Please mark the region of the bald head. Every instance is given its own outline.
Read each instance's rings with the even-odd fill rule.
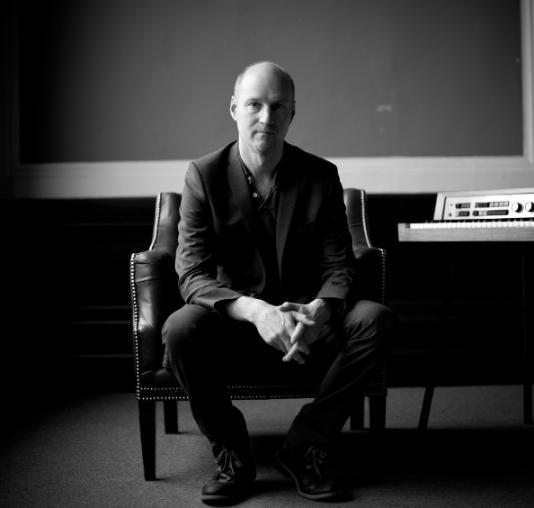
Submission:
[[[252,79],[257,80],[277,80],[285,86],[288,87],[293,101],[295,97],[295,87],[293,79],[285,69],[275,63],[267,61],[261,61],[247,66],[237,77],[234,87],[234,96],[238,97],[243,81]]]
[[[230,106],[230,114],[237,124],[239,136],[239,149],[245,163],[250,164],[256,156],[264,160],[274,160],[279,161],[282,153],[284,140],[295,113],[294,88],[293,81],[289,74],[281,67],[271,62],[260,62],[247,67],[237,78]]]

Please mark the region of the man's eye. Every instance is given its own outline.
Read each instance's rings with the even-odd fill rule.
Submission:
[[[261,105],[259,102],[253,102],[249,103],[249,108],[255,110],[256,110],[260,109]]]

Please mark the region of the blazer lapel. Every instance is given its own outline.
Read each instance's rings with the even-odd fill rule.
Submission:
[[[276,245],[279,277],[282,278],[282,265],[285,247],[293,216],[297,199],[300,180],[296,180],[293,173],[294,169],[288,162],[289,157],[286,157],[279,177],[279,197],[276,226]],[[286,149],[289,147],[286,145]]]

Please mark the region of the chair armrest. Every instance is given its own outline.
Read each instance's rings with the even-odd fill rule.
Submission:
[[[385,249],[361,245],[353,246],[354,255],[356,259],[357,273],[357,294],[358,298],[364,298],[385,304],[386,294],[386,253]]]
[[[161,250],[148,250],[143,252],[133,253],[130,260],[130,288],[133,317],[133,338],[137,380],[142,373],[161,367],[163,347],[162,348],[161,329],[163,324],[169,315],[183,304],[179,295],[177,276],[175,271],[173,258],[168,252]]]

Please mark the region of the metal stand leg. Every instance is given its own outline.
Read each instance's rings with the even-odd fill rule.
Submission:
[[[528,307],[527,282],[527,263],[525,255],[521,255],[521,315],[522,325],[523,347],[523,397],[524,419],[524,424],[533,424],[532,407],[532,386],[530,348],[528,318]]]
[[[432,345],[431,360],[433,367],[428,381],[425,387],[424,397],[419,419],[418,430],[425,430],[427,427],[436,383],[438,366],[441,355],[442,345],[445,341],[448,330],[448,319],[450,310],[452,295],[452,284],[455,268],[455,263],[452,261],[444,268],[443,293],[444,294],[440,314],[440,330],[436,335]]]
[[[418,427],[418,430],[424,430],[427,428],[430,412],[434,390],[435,386],[427,384],[425,388],[424,397],[420,415]]]

